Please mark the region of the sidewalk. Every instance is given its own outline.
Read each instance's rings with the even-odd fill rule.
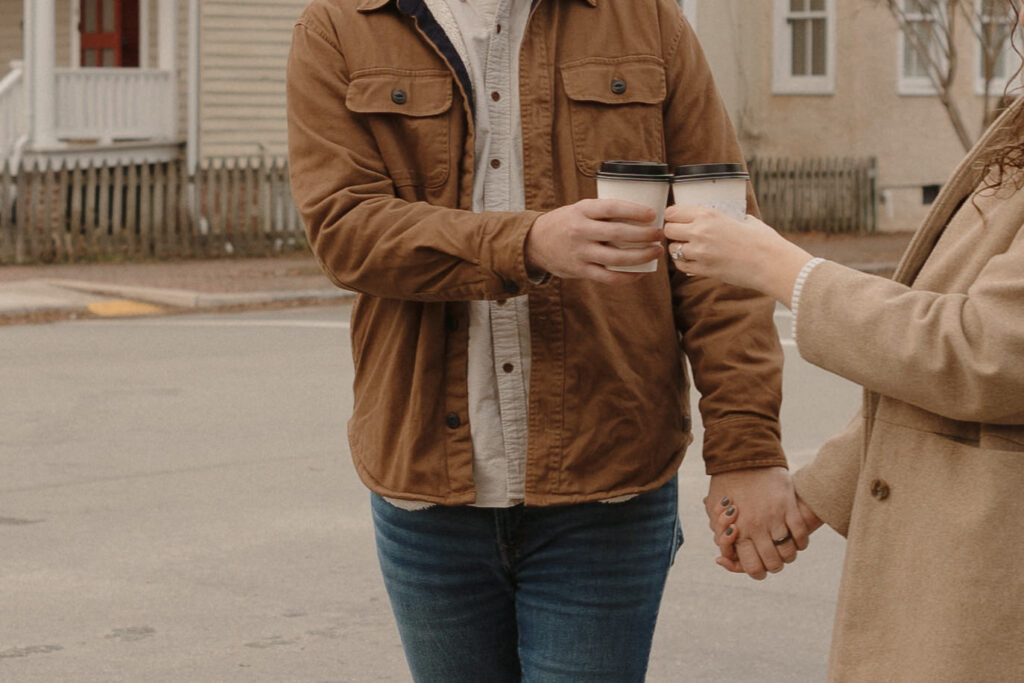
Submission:
[[[266,258],[236,258],[128,263],[96,263],[14,266],[0,266],[0,324],[47,322],[71,318],[169,314],[185,311],[206,311],[339,303],[352,295],[334,286],[322,273],[311,255],[300,253]],[[786,235],[810,252],[868,272],[889,275],[910,238],[910,233],[869,235]]]

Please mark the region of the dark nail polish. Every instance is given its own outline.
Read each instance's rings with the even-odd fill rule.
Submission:
[[[730,526],[725,531],[725,535],[727,536],[731,536],[734,530],[734,528]]]
[[[735,512],[735,507],[729,507],[725,512],[726,516],[732,516]]]
[[[724,497],[721,503],[722,506],[725,507],[730,505],[731,501],[727,496],[725,499]]]

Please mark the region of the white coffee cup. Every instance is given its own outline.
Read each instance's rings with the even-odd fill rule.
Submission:
[[[688,165],[676,167],[672,183],[673,200],[675,205],[712,207],[738,220],[744,220],[747,208],[747,184],[749,176],[743,165],[736,163],[717,163],[711,164]]]
[[[654,162],[630,161],[604,161],[596,174],[598,198],[626,200],[647,206],[655,210],[656,214],[655,220],[648,224],[662,228],[664,221],[664,212],[667,204],[670,181],[672,177],[666,164]],[[655,272],[658,267],[658,258],[635,266],[606,266],[610,270],[625,272]],[[614,246],[625,249],[647,247],[649,243],[630,243],[612,242]],[[653,245],[660,245],[660,242],[654,242]]]

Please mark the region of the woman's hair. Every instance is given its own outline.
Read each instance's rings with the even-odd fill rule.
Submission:
[[[1011,172],[1024,168],[1024,109],[1018,109],[1011,117],[1002,122],[1004,142],[981,159],[987,178],[985,189],[997,188],[1011,175],[1017,183],[1022,183],[1021,174]],[[1021,11],[1016,0],[1005,0],[1014,19],[1013,29],[1010,33],[1009,38],[1012,49],[1022,58],[1022,63],[1009,80],[999,104],[999,108],[1008,107],[1016,97],[1021,97],[1020,87],[1015,85],[1024,70],[1024,52],[1018,43],[1017,36]],[[1011,89],[1019,91],[1011,93]]]

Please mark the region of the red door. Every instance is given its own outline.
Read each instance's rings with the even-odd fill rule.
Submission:
[[[139,21],[138,0],[81,0],[80,25],[81,65],[85,67],[139,67]]]

